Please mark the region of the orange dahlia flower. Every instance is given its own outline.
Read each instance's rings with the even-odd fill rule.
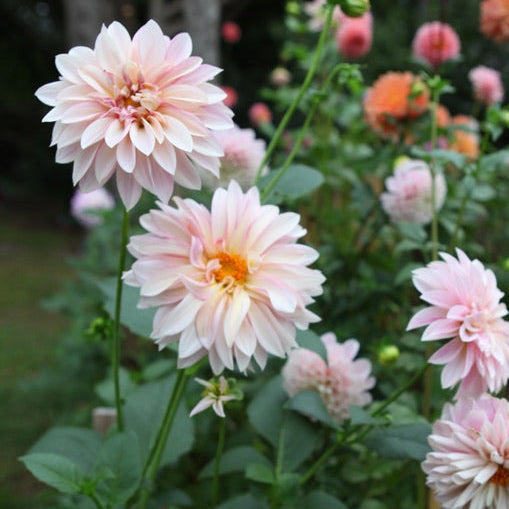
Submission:
[[[471,117],[464,115],[458,115],[453,117],[452,117],[450,126],[453,130],[454,140],[449,144],[449,149],[453,150],[466,155],[471,160],[475,160],[479,155],[480,150],[479,146],[478,123]]]
[[[509,41],[509,0],[483,0],[480,7],[480,27],[483,34],[499,43]]]
[[[380,77],[366,93],[363,103],[366,121],[376,132],[389,137],[398,137],[401,133],[400,124],[405,121],[420,116],[427,110],[429,102],[429,91],[420,78],[409,72],[388,72]]]

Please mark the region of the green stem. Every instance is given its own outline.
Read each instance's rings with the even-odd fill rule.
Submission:
[[[215,462],[214,469],[214,474],[212,488],[212,509],[215,509],[217,504],[218,499],[219,485],[219,478],[221,458],[224,446],[225,441],[226,423],[226,418],[220,418],[220,426],[219,431],[218,442],[216,452]]]
[[[116,411],[117,415],[116,419],[118,431],[123,431],[124,426],[123,419],[122,401],[120,391],[119,371],[121,351],[120,344],[120,318],[123,286],[122,277],[125,265],[129,225],[129,212],[124,208],[122,226],[120,251],[118,265],[116,285],[116,293],[114,315],[114,324],[111,348],[111,363],[114,387]]]
[[[311,83],[319,63],[326,37],[330,27],[332,19],[333,5],[328,6],[326,19],[316,48],[312,63],[299,90],[297,95],[285,113],[278,127],[267,148],[265,156],[259,166],[254,183],[256,185],[260,178],[263,169],[267,164],[292,116]]]
[[[146,508],[156,474],[158,470],[162,455],[164,451],[169,433],[171,429],[175,415],[186,385],[188,378],[185,370],[179,370],[177,376],[173,390],[164,416],[160,426],[154,443],[150,451],[144,466],[142,475],[142,479],[145,479],[145,486],[141,488],[140,501],[139,507],[142,509]]]
[[[339,447],[343,444],[343,440],[339,440],[334,443],[326,450],[310,468],[306,473],[302,475],[299,481],[299,484],[303,485],[311,479],[319,469],[323,466]]]
[[[89,497],[94,503],[97,508],[98,509],[104,509],[103,505],[102,505],[94,493],[88,495]]]

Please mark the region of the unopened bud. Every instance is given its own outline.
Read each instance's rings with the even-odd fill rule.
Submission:
[[[370,4],[369,0],[340,0],[339,4],[344,14],[350,17],[359,17],[363,15],[367,11],[370,9]]]
[[[400,355],[400,351],[396,345],[385,345],[379,349],[378,354],[378,361],[383,365],[390,365],[394,363],[398,359]]]
[[[295,1],[288,1],[286,5],[286,12],[289,14],[293,15],[297,15],[300,13],[301,9],[299,3]]]

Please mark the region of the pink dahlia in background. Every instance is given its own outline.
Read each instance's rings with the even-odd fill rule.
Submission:
[[[434,425],[428,440],[433,452],[428,453],[421,467],[427,476],[427,483],[444,509],[500,509],[509,507],[509,402],[505,399],[498,399],[484,394],[478,399],[471,398],[459,400],[455,405],[447,404],[444,408],[441,418]]]
[[[472,69],[468,75],[473,87],[473,91],[475,99],[488,106],[497,102],[502,102],[504,95],[504,89],[501,78],[500,72],[494,69],[482,65]]]
[[[220,169],[218,179],[207,172],[203,172],[202,178],[205,185],[213,190],[219,187],[227,187],[231,180],[236,180],[244,190],[252,186],[259,166],[264,158],[266,145],[264,140],[256,138],[255,132],[251,129],[242,129],[235,125],[232,129],[220,132],[216,136],[224,152],[220,160]]]
[[[372,400],[369,390],[375,385],[375,379],[371,376],[371,363],[365,359],[355,359],[359,349],[359,341],[351,339],[339,344],[334,333],[327,333],[320,337],[327,350],[327,363],[316,353],[304,348],[298,348],[290,351],[287,361],[282,371],[285,391],[291,396],[303,391],[310,390],[318,392],[330,415],[340,423],[349,418],[349,405],[363,406],[369,404]]]
[[[436,21],[426,23],[419,28],[415,35],[412,45],[414,55],[428,62],[432,67],[436,67],[446,61],[458,57],[460,52],[461,46],[460,40],[457,34],[451,26],[447,24]]]
[[[289,71],[284,67],[279,66],[279,67],[274,68],[270,75],[270,81],[274,86],[279,87],[284,86],[289,84],[291,80],[291,75]]]
[[[236,23],[232,21],[227,21],[222,24],[221,29],[221,34],[224,41],[230,44],[234,44],[240,41],[242,36],[242,32],[240,26]]]
[[[441,376],[442,387],[449,388],[461,383],[455,398],[466,396],[477,397],[487,390],[494,392],[500,391],[509,379],[509,323],[502,318],[508,313],[505,304],[499,302],[504,294],[498,289],[494,272],[485,268],[479,260],[470,260],[462,250],[456,249],[458,259],[446,253],[439,254],[444,261],[433,261],[423,268],[413,271],[413,284],[421,294],[421,299],[431,305],[416,313],[409,322],[407,330],[427,326],[422,337],[423,341],[447,339],[450,340],[430,357],[430,363],[444,366]]]
[[[222,150],[211,135],[211,130],[230,129],[232,112],[221,102],[226,95],[218,88],[207,82],[219,72],[218,68],[202,63],[202,58],[190,56],[193,45],[188,34],[180,34],[171,39],[163,34],[156,22],[150,21],[137,31],[132,40],[125,28],[118,21],[103,27],[93,49],[78,46],[56,57],[56,65],[61,75],[60,80],[43,86],[35,94],[41,101],[54,107],[42,120],[55,123],[51,145],[57,145],[56,160],[60,163],[73,162],[73,181],[86,193],[102,186],[115,175],[119,193],[126,208],[130,209],[136,204],[144,187],[166,203],[172,194],[174,182],[188,188],[199,188],[201,182],[195,163],[217,174]]]
[[[308,22],[308,26],[311,31],[317,32],[322,30],[326,19],[326,15],[324,7],[326,6],[327,2],[326,0],[313,0],[307,1],[304,5],[304,11],[310,18]],[[336,25],[339,20],[341,14],[340,8],[336,6],[333,13],[333,21]]]
[[[265,103],[261,102],[256,102],[249,108],[248,115],[250,121],[253,126],[258,127],[264,124],[272,122],[272,114],[270,109]]]
[[[432,175],[428,165],[423,160],[405,159],[396,165],[393,176],[386,178],[385,183],[387,191],[381,194],[380,199],[384,210],[393,222],[409,222],[419,224],[425,224],[430,222],[433,216],[432,197]],[[442,174],[438,173],[435,176],[435,210],[438,211],[444,205],[446,194],[446,183]]]
[[[341,12],[339,27],[337,28],[335,36],[339,52],[348,59],[356,59],[361,57],[368,53],[371,48],[373,32],[373,18],[371,12],[367,11],[362,16],[354,18],[347,16]]]
[[[103,219],[96,213],[101,211],[114,209],[115,202],[111,194],[103,188],[100,188],[88,193],[84,193],[77,189],[71,199],[71,215],[80,223],[86,227],[91,227],[102,223]]]
[[[482,0],[480,8],[480,27],[483,34],[499,43],[509,41],[509,0]]]
[[[318,252],[311,248],[295,242],[307,232],[299,224],[300,215],[293,213],[280,213],[277,206],[261,205],[258,190],[252,187],[245,195],[236,181],[232,181],[227,190],[221,188],[215,191],[210,210],[191,199],[174,198],[177,208],[159,203],[161,210],[153,210],[140,218],[141,225],[150,233],[131,237],[128,248],[137,260],[125,275],[126,284],[140,287],[140,307],[158,307],[154,319],[152,336],[161,348],[178,340],[178,364],[181,368],[189,366],[208,354],[213,373],[218,374],[225,368],[234,369],[235,361],[240,371],[246,371],[253,356],[262,369],[265,365],[268,353],[282,358],[290,348],[295,347],[295,327],[306,329],[309,323],[318,321],[319,317],[305,308],[322,292],[323,274],[306,267],[318,258]]]
[[[228,108],[232,108],[232,109],[237,105],[238,101],[238,93],[233,87],[224,85],[226,86],[220,86],[221,89],[226,95],[223,102]]]

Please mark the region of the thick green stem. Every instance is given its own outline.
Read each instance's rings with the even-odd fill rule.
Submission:
[[[285,113],[269,144],[264,158],[259,166],[254,183],[256,185],[260,178],[263,169],[267,164],[279,141],[292,116],[310,85],[318,67],[325,42],[332,20],[333,5],[328,7],[325,23],[319,38],[312,63],[299,90],[297,95]]]
[[[214,474],[212,488],[212,498],[211,496],[212,503],[211,508],[215,509],[218,501],[219,485],[219,478],[221,458],[224,446],[225,441],[226,425],[226,418],[220,418],[220,424],[218,440],[214,468]]]
[[[149,497],[153,487],[153,483],[160,464],[161,458],[165,448],[167,440],[169,434],[182,396],[188,379],[185,369],[178,372],[174,387],[168,403],[167,409],[160,426],[154,443],[149,453],[143,469],[142,478],[146,482],[141,489],[140,500],[139,509],[145,509],[147,505]]]
[[[116,285],[116,293],[114,315],[114,324],[111,348],[111,365],[114,384],[115,401],[117,417],[116,416],[117,429],[122,432],[124,427],[123,416],[122,401],[120,391],[119,373],[121,352],[120,343],[120,318],[123,286],[122,277],[125,265],[129,225],[129,213],[124,207],[123,216],[120,251],[118,265]]]
[[[91,494],[90,493],[89,497],[94,503],[97,508],[98,509],[104,509],[103,505],[101,503],[96,496],[97,495]]]

